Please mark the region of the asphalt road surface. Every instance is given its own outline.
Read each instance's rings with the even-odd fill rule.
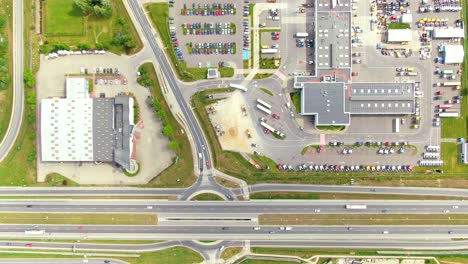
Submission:
[[[104,264],[102,263],[111,264],[121,264],[128,263],[124,261],[112,260],[108,260],[108,262],[104,262],[108,259],[104,259],[74,258],[66,258],[66,256],[63,257],[65,258],[56,259],[58,258],[52,259],[45,258],[37,259],[32,259],[34,258],[26,259],[28,258],[22,259],[0,259],[0,264],[32,264],[30,263],[39,264],[65,264],[63,263],[70,264],[81,264],[85,263],[90,264]]]
[[[397,201],[379,200],[355,200],[351,201],[341,200],[298,200],[284,201],[278,200],[270,201],[260,200],[254,201],[159,201],[155,202],[135,201],[116,201],[62,200],[58,201],[52,200],[42,200],[40,201],[5,201],[0,204],[0,212],[66,212],[115,213],[120,212],[127,213],[131,212],[138,213],[156,213],[160,216],[183,217],[201,217],[205,218],[222,216],[243,217],[254,217],[258,214],[269,213],[275,214],[330,213],[350,214],[381,213],[393,214],[398,213],[435,213],[440,214],[444,213],[468,213],[468,201],[435,201],[427,200],[423,201],[415,200]],[[348,204],[368,205],[366,209],[345,209]],[[315,211],[320,208],[320,212]]]
[[[15,0],[12,7],[13,11],[13,85],[13,107],[9,126],[5,136],[0,144],[0,161],[2,161],[7,155],[10,150],[13,146],[20,129],[23,114],[24,104],[24,94],[23,75],[24,63],[23,65],[24,57],[23,50],[24,46],[23,42],[23,0]]]
[[[44,230],[44,235],[25,235],[31,237],[37,237],[56,238],[60,237],[79,238],[85,236],[89,238],[111,238],[144,239],[183,240],[199,240],[204,239],[227,240],[291,240],[302,241],[322,239],[326,240],[341,239],[412,239],[416,240],[462,238],[468,237],[468,226],[447,226],[443,225],[433,226],[367,226],[363,225],[343,226],[295,226],[290,230],[281,230],[279,226],[262,226],[258,231],[251,226],[204,226],[187,226],[183,225],[175,226],[141,226],[119,225],[88,225],[81,228],[76,225],[34,225],[13,224],[9,225],[0,225],[0,235],[11,237],[15,235],[25,234],[25,230]]]

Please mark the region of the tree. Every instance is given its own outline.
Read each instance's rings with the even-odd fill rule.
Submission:
[[[173,129],[171,125],[170,124],[166,124],[163,128],[162,132],[164,136],[167,136],[168,137],[172,135],[173,133]]]
[[[33,74],[32,74],[30,70],[25,70],[24,73],[24,83],[25,83],[27,87],[31,88],[35,86],[35,78]]]
[[[169,148],[173,150],[177,149],[179,145],[177,141],[170,141],[168,145]]]
[[[98,17],[110,17],[112,14],[112,5],[110,0],[74,0],[74,4],[82,11],[82,13],[86,15],[93,14]]]

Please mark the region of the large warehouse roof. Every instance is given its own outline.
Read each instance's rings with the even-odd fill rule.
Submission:
[[[387,41],[390,42],[407,42],[412,41],[413,36],[412,31],[411,29],[389,29],[387,34],[388,38]]]
[[[81,78],[68,77],[67,79],[66,77],[66,98],[71,99],[76,99],[89,98],[89,84],[88,79],[79,77]]]
[[[41,152],[43,161],[93,161],[93,148],[92,103],[92,99],[43,99],[41,102]]]
[[[301,103],[302,115],[315,115],[315,125],[350,125],[350,114],[345,111],[345,90],[344,83],[304,83],[304,87],[302,91]]]
[[[464,38],[464,29],[462,28],[434,28],[434,31],[433,38],[437,39],[440,38]]]
[[[462,45],[445,45],[444,48],[444,63],[447,64],[455,64],[462,63],[464,58],[464,50]]]

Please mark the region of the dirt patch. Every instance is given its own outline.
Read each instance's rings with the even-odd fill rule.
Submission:
[[[250,116],[250,110],[244,99],[241,95],[239,91],[234,91],[229,97],[207,107],[213,107],[216,112],[209,115],[211,122],[216,128],[219,139],[223,150],[230,150],[238,152],[252,152],[250,145],[255,142],[253,140],[260,138],[256,132],[254,124]],[[243,109],[245,106],[245,112]]]

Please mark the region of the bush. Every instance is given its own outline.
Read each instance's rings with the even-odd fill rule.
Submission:
[[[27,87],[32,88],[35,86],[35,78],[31,71],[28,69],[24,71],[24,82]]]
[[[110,17],[112,14],[112,5],[110,1],[111,0],[74,0],[74,4],[86,15],[91,14],[93,14],[98,17]]]

